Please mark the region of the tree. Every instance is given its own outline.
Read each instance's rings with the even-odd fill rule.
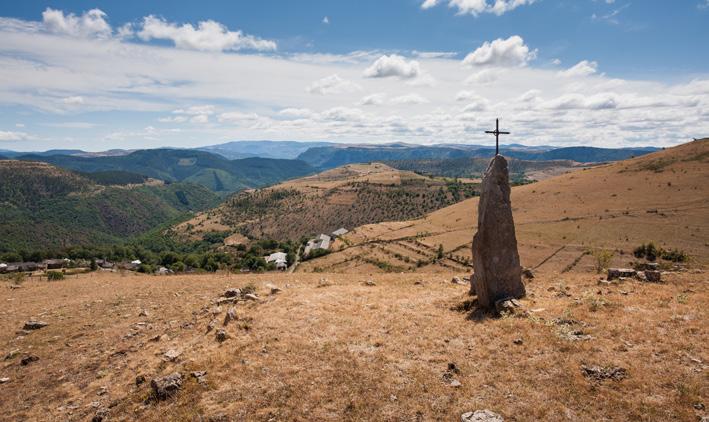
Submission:
[[[439,244],[439,247],[437,253],[437,258],[438,260],[443,259],[444,255],[444,249],[442,244]]]

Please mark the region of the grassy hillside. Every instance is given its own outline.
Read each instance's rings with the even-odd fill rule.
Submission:
[[[146,184],[128,187],[101,186],[78,174],[43,163],[0,160],[0,246],[0,252],[67,247],[77,245],[91,245],[117,243],[185,216],[187,212],[199,211],[216,204],[217,196],[205,187],[183,182],[168,184]]]
[[[271,238],[281,240],[296,240],[301,237],[319,233],[329,233],[341,227],[350,228],[363,224],[413,218],[473,196],[477,184],[449,180],[428,178],[409,172],[400,171],[382,164],[367,165],[351,165],[259,190],[243,192],[228,199],[218,208],[202,214],[179,227],[180,233],[193,235],[215,230],[234,230],[251,238]]]
[[[203,151],[189,150],[157,149],[153,150],[139,150],[127,155],[117,156],[86,157],[62,155],[43,156],[33,155],[24,155],[18,159],[46,162],[63,168],[87,173],[104,172],[128,172],[167,181],[181,181],[199,184],[219,193],[228,193],[244,189],[268,185],[287,179],[312,173],[313,169],[304,162],[295,160],[281,160],[261,158],[251,158],[236,160],[229,160],[221,156]]]
[[[706,183],[709,178],[709,140],[704,139],[637,158],[573,172],[512,189],[512,203],[522,264],[529,267],[539,267],[559,271],[578,266],[588,268],[594,263],[587,251],[600,248],[614,251],[613,264],[627,266],[636,247],[651,241],[662,248],[684,250],[696,265],[709,265],[709,244],[706,239],[709,232],[709,188]],[[318,268],[328,268],[332,271],[357,272],[396,270],[419,271],[470,271],[471,243],[476,227],[478,199],[473,198],[434,212],[421,219],[366,225],[358,228],[346,236],[346,242],[338,242],[333,246],[341,251],[306,263],[299,268],[305,272]],[[436,259],[439,244],[443,246],[444,259]]]
[[[366,163],[380,161],[460,159],[469,158],[491,158],[495,152],[494,148],[486,148],[473,145],[446,145],[418,146],[402,144],[359,146],[339,146],[335,145],[311,148],[297,157],[316,168],[326,169],[353,163]],[[533,150],[526,147],[502,146],[500,151],[504,156],[525,160],[545,161],[552,160],[568,160],[584,163],[590,163],[620,160],[642,155],[652,152],[655,148],[641,148],[637,149],[625,148],[613,149],[589,147],[572,147],[543,150]]]
[[[489,163],[489,158],[476,158],[464,157],[466,158],[444,159],[408,160],[389,161],[384,163],[400,170],[414,171],[421,174],[448,177],[481,178]],[[554,160],[544,161],[522,160],[511,158],[509,162],[510,177],[514,180],[521,181],[527,179],[533,179],[538,180],[552,174],[568,171],[579,168],[580,164],[570,160]]]

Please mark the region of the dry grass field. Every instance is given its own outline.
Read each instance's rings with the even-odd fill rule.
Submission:
[[[6,281],[0,287],[0,347],[5,358],[0,365],[0,378],[10,378],[0,386],[1,421],[86,421],[99,414],[112,421],[322,421],[335,420],[410,421],[459,420],[461,412],[489,408],[511,421],[694,421],[707,414],[701,407],[709,405],[707,310],[709,306],[706,272],[665,273],[662,285],[628,280],[614,285],[599,285],[597,274],[575,271],[563,275],[541,272],[527,284],[528,296],[522,302],[526,314],[493,319],[471,309],[466,286],[450,283],[453,274],[388,274],[371,277],[377,285],[366,285],[371,276],[336,274],[147,276],[112,273],[83,274],[55,282],[28,280],[15,290]],[[260,300],[236,303],[237,320],[225,326],[229,338],[220,344],[214,337],[230,305],[214,303],[228,287],[254,286]],[[182,389],[167,401],[149,401],[151,379],[178,371],[184,376]],[[581,366],[622,367],[619,379],[594,379],[585,376]],[[29,318],[49,323],[46,327],[26,333],[20,331]],[[207,371],[201,382],[189,375],[194,371]],[[22,366],[21,360],[32,354],[40,359]],[[210,320],[219,321],[216,329],[206,333]],[[164,355],[173,349],[178,356],[171,360]],[[136,386],[136,377],[143,375],[147,382]],[[283,290],[271,296],[270,284]]]
[[[590,249],[603,248],[615,251],[614,265],[628,265],[634,248],[651,241],[660,247],[684,249],[692,258],[695,265],[709,265],[709,140],[700,140],[637,158],[568,173],[535,183],[512,188],[512,204],[521,258],[523,266],[559,271],[577,266],[587,269],[592,268],[592,257],[583,254]],[[379,271],[455,271],[465,269],[465,258],[470,259],[472,237],[476,224],[478,198],[472,198],[429,214],[421,219],[365,225],[354,230],[334,246],[337,252],[301,265],[298,271],[315,271],[321,268],[340,272]],[[439,245],[444,245],[445,259],[426,265],[436,254]],[[416,266],[418,260],[424,260],[424,265]],[[373,262],[389,264],[377,266]]]

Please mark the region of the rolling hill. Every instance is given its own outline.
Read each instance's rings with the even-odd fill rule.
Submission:
[[[133,236],[142,234],[189,214],[216,205],[218,196],[206,188],[196,184],[180,182],[168,184],[155,180],[150,180],[140,184],[118,185],[114,177],[110,186],[103,186],[82,175],[41,162],[5,160],[0,163],[0,253],[20,250],[57,249],[65,247],[113,244],[122,242]]]
[[[139,150],[126,155],[113,156],[88,157],[64,155],[24,155],[16,158],[22,160],[47,162],[56,166],[76,171],[91,173],[95,172],[118,171],[134,173],[170,182],[187,182],[202,185],[215,192],[225,194],[249,188],[259,187],[312,173],[313,169],[303,161],[260,158],[250,158],[235,160],[229,160],[221,156],[203,151],[167,149],[154,149],[152,150]]]
[[[555,271],[569,270],[577,266],[591,268],[593,259],[587,252],[592,248],[604,248],[615,251],[615,264],[627,266],[632,257],[632,251],[641,244],[652,242],[664,248],[685,250],[696,265],[709,265],[709,188],[706,183],[709,178],[709,139],[703,139],[636,158],[576,171],[512,189],[512,202],[521,259],[524,266]],[[344,272],[419,271],[449,271],[470,272],[471,242],[475,231],[478,199],[472,198],[434,212],[420,219],[365,225],[357,228],[332,246],[337,252],[305,263],[299,267],[299,271],[311,271],[321,268]],[[445,258],[437,261],[436,256],[439,245],[443,246]]]
[[[205,232],[230,230],[253,239],[266,238],[281,240],[298,240],[302,237],[323,233],[329,233],[342,227],[351,228],[364,224],[420,217],[427,213],[473,196],[478,184],[467,181],[457,181],[424,177],[411,172],[397,170],[382,164],[375,163],[367,165],[349,165],[315,175],[289,181],[268,188],[242,192],[229,198],[217,208],[203,213],[193,219],[178,226],[177,231],[183,235],[199,238]]]
[[[267,141],[236,141],[215,145],[198,148],[200,150],[221,155],[229,159],[235,159],[253,157],[271,158],[280,159],[295,159],[300,154],[313,147],[317,147],[333,145],[333,143],[327,142],[276,141]]]
[[[344,145],[334,145],[311,148],[301,154],[297,158],[306,162],[314,167],[322,169],[332,168],[352,163],[365,163],[379,161],[421,160],[442,159],[487,158],[494,156],[494,148],[481,147],[477,145],[443,145],[421,146],[402,144],[391,144],[389,145],[360,145],[356,146]],[[555,160],[568,160],[583,163],[592,163],[621,160],[654,152],[656,148],[623,148],[615,149],[588,147],[569,147],[544,150],[532,149],[521,146],[508,146],[502,145],[500,151],[505,156],[522,160],[534,160],[538,161]]]

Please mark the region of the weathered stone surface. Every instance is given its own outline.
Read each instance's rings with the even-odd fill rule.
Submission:
[[[478,229],[473,240],[473,257],[474,273],[471,279],[471,293],[477,295],[479,305],[484,308],[492,309],[498,300],[508,298],[520,298],[525,296],[525,290],[521,277],[521,270],[510,198],[509,176],[507,162],[503,156],[497,155],[491,160],[482,182],[482,189],[478,209]]]
[[[218,329],[215,336],[217,341],[221,343],[222,342],[226,341],[228,338],[228,333],[223,329]]]
[[[239,297],[241,294],[241,290],[239,289],[234,288],[230,289],[227,289],[224,294],[224,297],[230,298],[231,297]]]
[[[30,355],[26,356],[21,359],[21,364],[22,366],[26,366],[33,362],[39,361],[39,357],[35,355]]]
[[[650,270],[646,270],[644,273],[646,278],[648,282],[657,282],[657,283],[661,282],[661,273],[660,271]]]
[[[624,278],[633,277],[636,275],[636,270],[627,268],[608,268],[607,280],[612,280],[620,278]]]
[[[23,329],[26,330],[35,330],[43,328],[47,326],[48,325],[46,322],[34,320],[29,320],[24,324]]]
[[[157,400],[165,400],[177,393],[182,386],[182,375],[178,371],[167,376],[151,380],[151,385],[154,397]]]
[[[223,323],[224,326],[228,326],[229,322],[237,320],[237,315],[236,308],[232,306],[227,310]]]
[[[461,415],[461,422],[504,422],[503,417],[489,410],[485,409],[486,410],[478,410],[474,412],[468,412]]]

